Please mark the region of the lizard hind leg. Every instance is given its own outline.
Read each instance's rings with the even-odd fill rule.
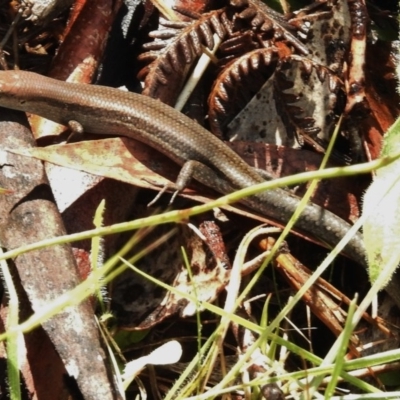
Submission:
[[[192,178],[193,172],[196,167],[197,162],[191,161],[187,161],[182,167],[174,185],[170,183],[165,184],[155,197],[147,206],[149,207],[153,205],[166,191],[170,190],[174,190],[174,192],[169,203],[171,205],[174,201],[177,195],[185,189],[189,183]]]

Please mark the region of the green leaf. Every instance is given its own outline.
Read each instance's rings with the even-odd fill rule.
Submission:
[[[364,224],[364,241],[366,246],[370,281],[375,282],[380,274],[385,274],[384,287],[389,282],[400,261],[400,159],[391,164],[378,170],[373,182],[367,191],[364,197],[363,208],[363,214],[367,214],[367,218]],[[400,117],[385,135],[381,157],[392,156],[400,153]]]

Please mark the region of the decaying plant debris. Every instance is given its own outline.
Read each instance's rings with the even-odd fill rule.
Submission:
[[[242,153],[251,155],[259,144],[264,154],[280,153],[267,166],[272,176],[280,176],[285,152],[291,159],[285,164],[298,165],[294,148],[323,155],[341,116],[340,138],[332,153],[335,164],[344,165],[368,159],[378,153],[380,136],[398,113],[397,99],[389,102],[393,87],[393,63],[386,61],[384,78],[378,83],[372,72],[379,68],[371,60],[371,53],[386,50],[378,45],[379,39],[376,27],[389,17],[372,4],[367,5],[364,0],[320,0],[301,9],[282,14],[258,0],[227,0],[218,2],[218,8],[195,12],[180,4],[174,7],[178,20],[158,19],[154,30],[156,12],[147,2],[142,23],[136,33],[145,44],[133,54],[138,78],[143,86],[142,93],[173,105],[202,55],[216,50],[198,86],[200,94],[195,92],[187,107],[189,115],[191,102],[198,105],[197,120],[222,140],[243,143]],[[193,225],[199,225],[201,233],[186,226],[178,228],[176,235],[138,262],[140,269],[176,289],[180,293],[172,293],[130,271],[120,276],[111,284],[109,292],[113,323],[107,326],[110,330],[139,331],[150,329],[148,336],[133,347],[133,357],[167,337],[181,337],[188,360],[193,353],[193,323],[198,307],[207,302],[223,302],[234,273],[230,264],[235,255],[240,237],[253,226],[244,217],[207,216],[202,219],[192,219]],[[262,379],[252,389],[270,400],[297,396],[303,389],[290,381],[274,379],[284,374],[314,366],[310,358],[286,354],[277,354],[276,343],[268,341],[263,353],[259,349],[250,355],[247,351],[258,343],[259,335],[232,322],[229,340],[223,341],[226,332],[215,338],[228,354],[228,368],[208,381],[205,375],[212,370],[212,362],[202,356],[187,379],[176,391],[184,397],[197,393],[188,382],[198,380],[198,387],[218,385],[238,359],[245,360],[247,380]],[[264,299],[273,292],[268,318],[272,320],[288,297],[289,286],[296,292],[306,283],[310,274],[303,262],[318,263],[326,252],[311,244],[291,239],[282,247],[275,261],[284,278],[273,287],[268,273],[262,276],[251,294],[252,298],[236,313],[251,324],[265,317]],[[295,343],[317,353],[324,353],[318,335],[339,335],[345,322],[349,299],[321,278],[304,296],[304,301],[322,322],[316,334],[310,329],[296,337],[290,324],[306,327],[303,310],[288,316],[288,323],[276,328],[278,338],[295,336]],[[43,71],[59,42],[58,29],[63,17],[53,17],[53,10],[41,15],[36,9],[25,8],[17,28],[19,44],[25,48],[23,63],[31,56],[33,68]],[[378,344],[392,349],[398,342],[398,335],[392,325],[398,325],[398,319],[385,301],[385,315],[374,320],[365,314],[363,331],[352,334],[348,346],[348,358],[366,354],[369,341],[374,342],[373,351],[378,351]],[[248,250],[249,261],[239,270],[244,282],[248,279],[246,274],[254,272],[269,253],[272,239],[263,237],[256,242],[259,248]],[[182,372],[183,362],[158,375],[157,385],[147,384],[147,388],[167,393],[176,378],[172,371]],[[213,313],[203,313],[203,344],[220,327]],[[357,190],[344,197],[345,219],[358,217]],[[169,228],[155,228],[140,245],[155,243]],[[104,47],[99,35],[95,61],[91,66],[91,75],[97,69]],[[122,2],[110,2],[107,23],[113,21]],[[232,391],[238,399],[248,395],[250,389],[243,387]],[[185,248],[191,270],[182,261],[180,245]],[[320,202],[330,208],[336,199],[331,195]],[[136,213],[144,202],[139,193],[134,207]],[[317,165],[312,153],[304,168]],[[143,27],[149,20],[153,27],[141,37]],[[168,160],[155,160],[162,173]],[[150,383],[155,377],[150,370],[142,378]],[[134,170],[136,181],[149,179],[140,175],[140,169]],[[48,54],[42,58],[33,55],[37,48]],[[4,16],[8,10],[0,13],[2,25],[10,20]],[[185,208],[186,204],[179,199],[173,206]],[[12,5],[13,13],[18,13],[19,2]],[[377,386],[381,383],[372,375],[371,382]],[[223,364],[225,358],[222,353],[216,359]],[[107,39],[110,26],[102,28]],[[129,218],[140,218],[144,216],[130,213]],[[56,57],[66,63],[61,51]],[[87,248],[80,254],[89,259]],[[365,125],[373,126],[374,132],[367,131]],[[70,49],[68,59],[78,52]],[[230,384],[244,382],[235,378]],[[8,53],[1,63],[9,61]],[[6,46],[5,54],[12,51]],[[53,64],[53,71],[60,67]]]

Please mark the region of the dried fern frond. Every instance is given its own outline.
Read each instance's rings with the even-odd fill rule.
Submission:
[[[278,62],[278,56],[277,49],[273,47],[257,49],[247,53],[233,61],[225,67],[220,75],[216,79],[208,100],[209,108],[209,118],[211,130],[220,137],[225,127],[230,121],[248,102],[258,91],[264,82],[271,76],[275,69]]]
[[[174,93],[178,92],[177,90],[182,84],[187,72],[187,68],[203,51],[203,47],[214,48],[214,40],[213,35],[215,34],[222,39],[226,37],[230,29],[229,22],[225,14],[225,9],[220,9],[202,15],[195,21],[181,25],[171,24],[163,21],[161,24],[169,28],[167,33],[153,32],[152,36],[160,40],[155,41],[153,45],[146,45],[150,51],[143,54],[138,59],[143,60],[155,59],[152,63],[139,72],[140,79],[144,79],[144,87],[143,94],[166,101],[170,104],[174,99],[169,96],[163,94],[167,81],[174,89]],[[171,84],[171,78],[177,80]]]
[[[285,40],[296,49],[299,53],[304,55],[308,54],[307,48],[296,36],[297,29],[286,20],[283,14],[277,12],[259,0],[230,0],[231,5],[238,8],[244,8],[238,15],[239,18],[248,20],[251,26],[258,31],[270,32],[274,40]]]
[[[339,78],[329,69],[311,60],[296,55],[292,55],[281,61],[279,68],[275,76],[274,85],[274,94],[277,110],[286,127],[288,137],[295,137],[301,145],[306,142],[323,153],[325,145],[329,140],[333,126],[336,120],[335,111],[338,90],[343,84]]]

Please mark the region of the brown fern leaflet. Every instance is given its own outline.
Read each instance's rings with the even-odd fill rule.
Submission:
[[[210,49],[214,48],[214,40],[213,35],[216,34],[221,39],[225,38],[230,28],[225,15],[225,9],[219,9],[203,15],[197,19],[190,23],[177,23],[166,21],[159,21],[165,27],[170,28],[170,30],[158,31],[152,33],[152,37],[162,39],[151,43],[146,48],[150,50],[139,57],[140,61],[154,59],[154,61],[142,70],[139,74],[139,78],[144,80],[144,87],[143,94],[169,102],[172,99],[164,99],[162,95],[162,90],[159,91],[160,85],[165,85],[171,79],[171,75],[178,76],[180,81],[174,89],[179,88],[186,75],[186,67],[191,64],[203,51],[203,46]]]
[[[272,74],[277,66],[278,58],[277,49],[275,47],[258,49],[251,51],[232,61],[226,66],[218,76],[215,81],[209,97],[209,120],[213,133],[222,137],[224,129],[228,123],[251,99],[259,90],[260,82],[265,82]]]

